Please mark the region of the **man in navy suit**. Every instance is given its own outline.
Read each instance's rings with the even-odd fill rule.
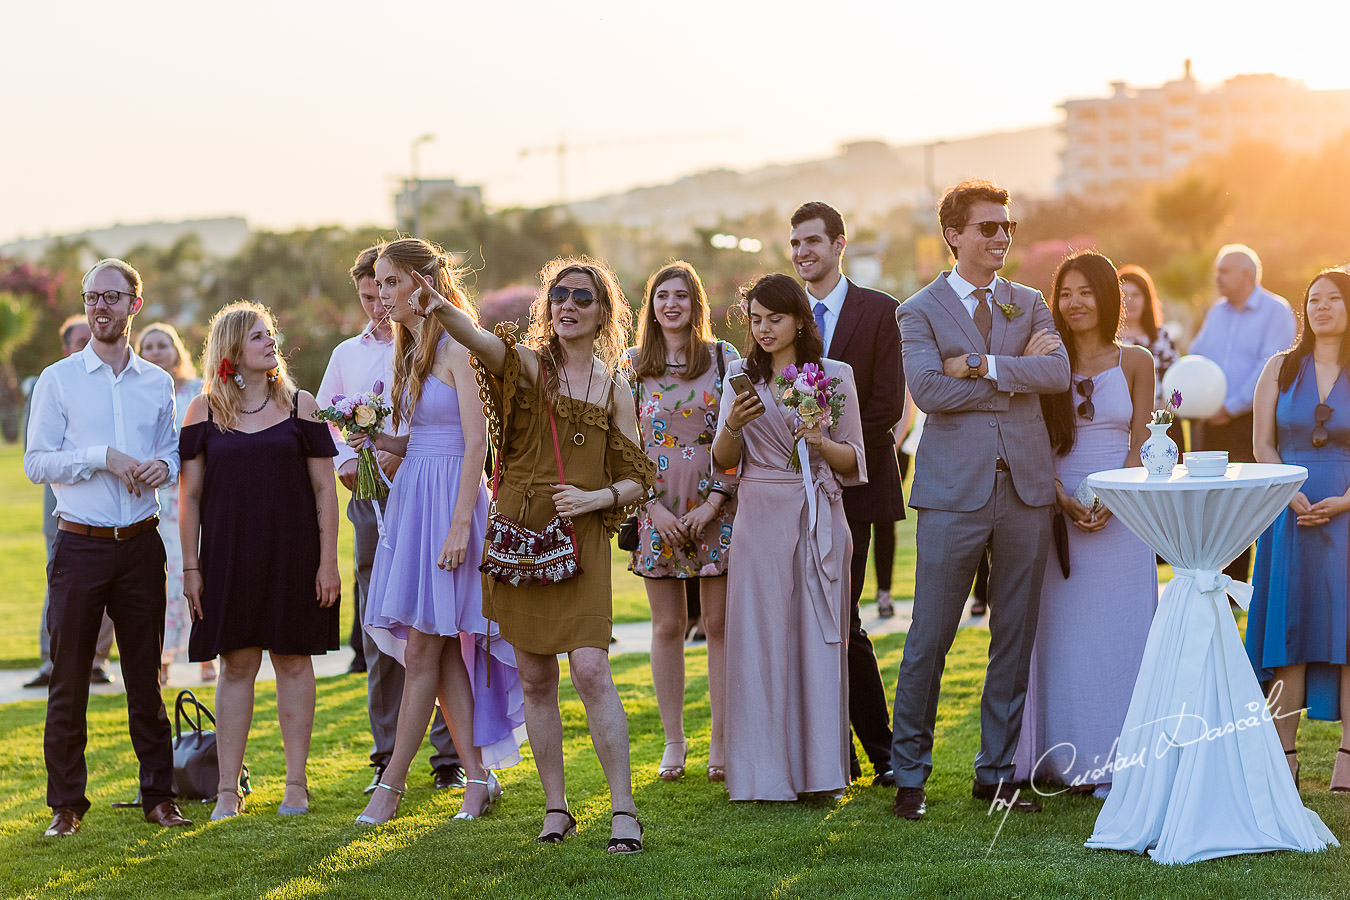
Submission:
[[[791,217],[790,247],[794,269],[805,284],[824,343],[826,357],[850,364],[855,376],[869,483],[843,489],[844,505],[853,540],[851,567],[851,622],[848,651],[849,713],[851,724],[874,769],[873,785],[893,786],[890,719],[874,649],[860,622],[859,601],[866,572],[871,531],[875,522],[890,525],[906,516],[892,430],[903,414],[905,391],[899,332],[895,319],[898,302],[890,295],[853,284],[840,272],[841,260],[847,242],[841,213],[821,201],[803,203]],[[857,758],[852,761],[852,777],[862,775]]]

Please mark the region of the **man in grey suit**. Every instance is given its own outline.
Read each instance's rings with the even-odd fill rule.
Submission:
[[[940,224],[956,265],[903,303],[897,312],[906,382],[916,405],[928,415],[916,457],[910,505],[917,510],[917,558],[913,620],[905,643],[894,706],[892,764],[898,788],[893,813],[907,819],[920,819],[926,808],[925,783],[932,770],[932,745],[941,677],[979,561],[988,547],[991,556],[989,661],[981,702],[981,749],[975,760],[974,796],[1030,813],[1041,808],[1012,789],[1013,757],[1019,735],[1055,496],[1053,458],[1038,395],[1068,390],[1071,369],[1047,304],[1038,291],[998,277],[1017,224],[1009,220],[1009,194],[986,181],[969,181],[949,189],[939,207]]]

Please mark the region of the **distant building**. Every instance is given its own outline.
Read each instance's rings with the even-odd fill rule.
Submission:
[[[416,220],[420,218],[420,230],[424,233],[428,231],[454,227],[463,223],[470,215],[481,211],[483,207],[482,192],[480,186],[459,184],[455,179],[404,179],[400,192],[394,197],[396,222],[400,232],[413,233]]]
[[[1257,140],[1272,143],[1291,152],[1312,152],[1350,131],[1350,90],[1312,91],[1298,81],[1267,74],[1239,75],[1210,90],[1203,90],[1193,78],[1189,59],[1182,78],[1155,88],[1130,88],[1123,82],[1113,83],[1111,97],[1065,101],[1064,142],[1060,188],[1063,193],[1076,194],[1122,188],[1134,184],[1166,181],[1204,157],[1222,154],[1244,140]]]

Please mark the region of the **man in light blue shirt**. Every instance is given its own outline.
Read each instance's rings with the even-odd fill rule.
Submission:
[[[1215,261],[1215,281],[1221,297],[1208,313],[1200,331],[1190,347],[1190,352],[1214,360],[1223,371],[1226,379],[1226,393],[1222,409],[1208,420],[1191,422],[1195,450],[1227,450],[1232,462],[1254,462],[1252,406],[1256,382],[1268,358],[1293,346],[1297,328],[1294,314],[1286,299],[1261,287],[1261,263],[1255,251],[1241,243],[1222,246]],[[1246,581],[1249,575],[1250,547],[1224,571],[1236,580]]]

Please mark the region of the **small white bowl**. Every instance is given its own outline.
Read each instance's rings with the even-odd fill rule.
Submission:
[[[1228,462],[1228,451],[1190,451],[1184,454],[1184,462],[1188,475],[1198,477],[1213,477],[1225,475]]]

